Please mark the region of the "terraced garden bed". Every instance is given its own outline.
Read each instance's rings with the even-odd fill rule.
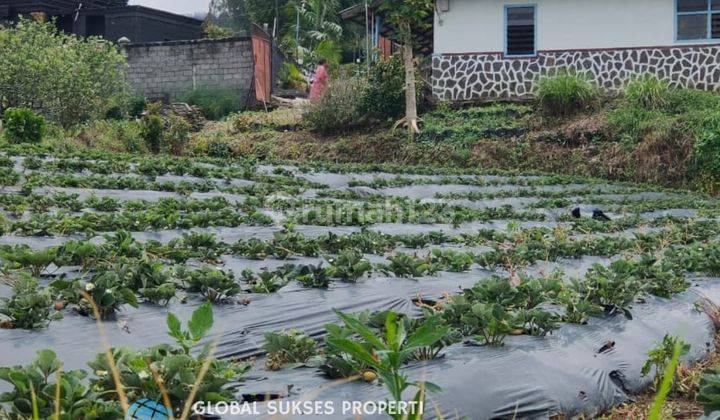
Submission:
[[[425,418],[530,418],[598,416],[653,384],[656,366],[642,374],[647,355],[665,336],[680,337],[691,345],[682,361],[693,364],[714,351],[716,303],[720,303],[719,200],[683,191],[562,176],[529,175],[390,166],[261,164],[256,161],[154,157],[99,153],[83,156],[37,153],[8,148],[0,167],[0,255],[4,281],[0,286],[0,360],[6,413],[31,418],[33,399],[45,418],[54,412],[55,373],[60,359],[67,387],[76,391],[77,401],[63,394],[61,408],[76,418],[121,414],[124,402],[145,397],[166,403],[180,416],[197,379],[197,400],[256,402],[261,412],[277,401],[331,401],[338,409],[327,418],[355,417],[340,411],[343,401],[411,400],[418,388],[427,391]],[[106,344],[114,348],[111,365],[103,354]],[[33,391],[17,384],[32,381]],[[117,378],[125,387],[118,393]]]

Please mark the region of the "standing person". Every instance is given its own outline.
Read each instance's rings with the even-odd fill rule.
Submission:
[[[315,100],[321,97],[327,86],[329,82],[328,65],[326,59],[320,59],[318,62],[318,66],[315,73],[315,77],[311,87],[310,94],[310,100]]]

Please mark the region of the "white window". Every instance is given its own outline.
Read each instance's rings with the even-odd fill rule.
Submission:
[[[676,17],[677,39],[681,41],[694,40],[705,40],[720,39],[720,0],[676,0]]]

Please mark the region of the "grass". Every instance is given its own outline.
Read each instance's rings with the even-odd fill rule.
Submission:
[[[564,72],[556,75],[541,77],[537,84],[537,101],[540,108],[546,115],[561,117],[571,115],[588,110],[598,100],[599,94],[598,88],[590,82],[588,78],[578,73]]]
[[[636,419],[640,420],[662,418],[671,418],[681,420],[696,419],[704,414],[703,408],[697,401],[697,395],[700,376],[706,369],[720,364],[720,336],[715,336],[714,350],[703,360],[690,366],[679,362],[674,378],[678,392],[665,392],[664,398],[661,393],[657,393],[650,391],[637,395],[632,396],[634,401],[617,407],[600,417],[603,420]],[[670,376],[665,373],[663,380]],[[667,370],[671,369],[669,365]]]

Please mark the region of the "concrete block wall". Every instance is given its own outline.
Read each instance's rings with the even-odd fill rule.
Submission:
[[[173,100],[196,88],[213,87],[234,90],[239,96],[243,105],[247,106],[252,102],[254,78],[254,64],[251,37],[211,40],[171,41],[165,42],[124,44],[120,47],[127,59],[126,80],[135,91],[153,100]]]

